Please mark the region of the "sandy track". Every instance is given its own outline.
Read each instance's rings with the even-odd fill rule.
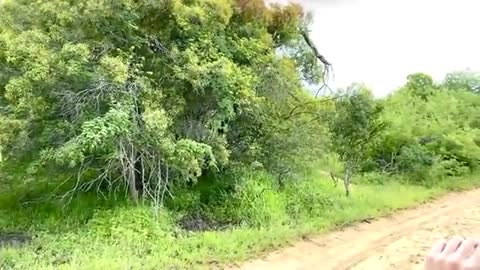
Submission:
[[[391,217],[379,219],[370,223],[364,223],[322,236],[310,238],[298,243],[291,247],[273,253],[262,259],[251,261],[237,269],[254,270],[326,270],[330,269],[337,270],[349,269],[358,270],[387,270],[391,269],[414,270],[422,270],[424,256],[434,241],[439,238],[457,235],[480,237],[480,190],[469,191],[469,192],[450,194],[434,202],[426,204],[417,208],[400,212]]]

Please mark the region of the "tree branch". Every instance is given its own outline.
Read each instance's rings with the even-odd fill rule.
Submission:
[[[323,63],[325,67],[327,67],[331,66],[331,64],[319,51],[316,47],[312,40],[310,38],[306,30],[305,29],[301,29],[300,32],[301,35],[309,47],[311,48],[315,55],[317,59],[318,59]]]
[[[317,91],[314,97],[318,97],[319,93],[325,88],[333,92],[326,82],[329,76],[330,72],[332,68],[332,64],[321,54],[311,39],[309,35],[307,30],[303,28],[302,27],[299,31],[304,40],[307,45],[312,51],[315,56],[324,66],[322,77],[323,84]]]

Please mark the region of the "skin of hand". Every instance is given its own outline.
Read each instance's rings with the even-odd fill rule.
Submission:
[[[438,241],[431,250],[425,261],[425,270],[480,270],[480,241],[477,239],[466,239],[459,237],[454,237],[448,241],[444,240]]]

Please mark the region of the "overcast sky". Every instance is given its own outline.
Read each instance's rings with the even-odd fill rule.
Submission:
[[[312,37],[320,50],[334,66],[336,87],[343,87],[353,82],[364,82],[379,96],[383,96],[404,83],[407,75],[416,72],[426,72],[439,81],[447,72],[468,69],[480,72],[480,22],[478,18],[480,10],[480,0],[298,0],[315,13],[315,20]]]

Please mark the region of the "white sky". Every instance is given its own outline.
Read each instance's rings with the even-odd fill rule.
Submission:
[[[382,96],[402,85],[405,81],[407,75],[416,72],[424,72],[430,74],[437,80],[441,80],[446,73],[451,71],[469,69],[480,72],[480,22],[478,18],[480,10],[480,0],[313,0],[298,0],[315,13],[315,22],[312,37],[320,50],[334,66],[336,87],[344,87],[353,82],[363,82],[373,90],[376,95]]]

